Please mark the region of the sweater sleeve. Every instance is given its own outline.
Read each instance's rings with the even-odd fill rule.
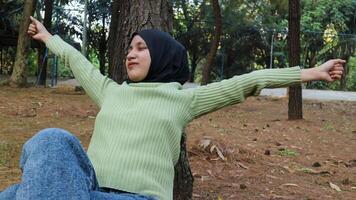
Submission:
[[[82,54],[70,45],[65,42],[57,35],[55,35],[46,42],[46,46],[57,56],[62,60],[65,65],[70,67],[76,79],[84,89],[92,100],[100,107],[101,107],[104,97],[106,88],[111,84],[117,84],[107,77],[102,75],[99,70],[92,65]]]
[[[212,83],[205,86],[200,86],[192,90],[193,95],[193,99],[191,103],[192,117],[195,118],[199,116],[210,112],[228,105],[239,103],[245,100],[248,96],[257,95],[260,93],[263,88],[273,88],[284,87],[299,84],[301,83],[301,71],[299,67],[291,67],[293,68],[273,69],[267,69],[254,71],[250,73],[238,76],[235,76],[229,79],[224,80],[220,82]]]

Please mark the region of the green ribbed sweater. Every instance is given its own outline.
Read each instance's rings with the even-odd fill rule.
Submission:
[[[63,60],[65,64],[71,67],[74,75],[90,97],[100,108],[95,121],[94,132],[88,150],[88,155],[95,169],[100,187],[107,187],[140,194],[153,196],[159,199],[166,200],[173,199],[174,166],[179,156],[181,134],[188,123],[197,117],[225,106],[242,102],[247,96],[258,95],[261,90],[266,87],[282,87],[300,83],[300,68],[296,67],[284,69],[260,70],[250,73],[207,85],[191,89],[183,89],[179,83],[124,83],[120,85],[103,75],[84,57],[75,49],[66,43],[58,36],[53,36],[45,43],[49,49]]]

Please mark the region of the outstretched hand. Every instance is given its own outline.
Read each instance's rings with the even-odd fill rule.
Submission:
[[[324,63],[317,67],[302,70],[301,75],[302,82],[312,81],[319,80],[330,82],[333,82],[337,80],[340,80],[342,76],[344,71],[344,67],[343,66],[346,62],[345,60],[339,59],[333,59]]]
[[[33,39],[43,41],[41,42],[45,42],[52,36],[47,30],[42,23],[38,21],[38,20],[31,16],[30,18],[31,22],[31,24],[30,24],[27,32]]]
[[[322,80],[324,80],[330,82],[336,81],[341,79],[344,69],[343,65],[347,62],[346,61],[341,59],[333,59],[324,63],[315,69],[318,69],[320,72]]]

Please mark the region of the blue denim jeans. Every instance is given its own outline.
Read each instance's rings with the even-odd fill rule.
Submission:
[[[78,139],[73,135],[63,129],[49,128],[41,131],[24,144],[20,162],[20,167],[23,173],[21,183],[13,185],[0,193],[0,200],[154,200],[154,198],[146,196],[124,192],[117,190],[104,188],[100,188],[97,181],[93,167]]]

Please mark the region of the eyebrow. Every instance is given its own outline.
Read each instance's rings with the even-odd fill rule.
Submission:
[[[134,45],[138,46],[143,45],[147,46],[145,43],[140,41],[140,42],[135,43]],[[129,48],[132,48],[133,45],[130,44]]]

